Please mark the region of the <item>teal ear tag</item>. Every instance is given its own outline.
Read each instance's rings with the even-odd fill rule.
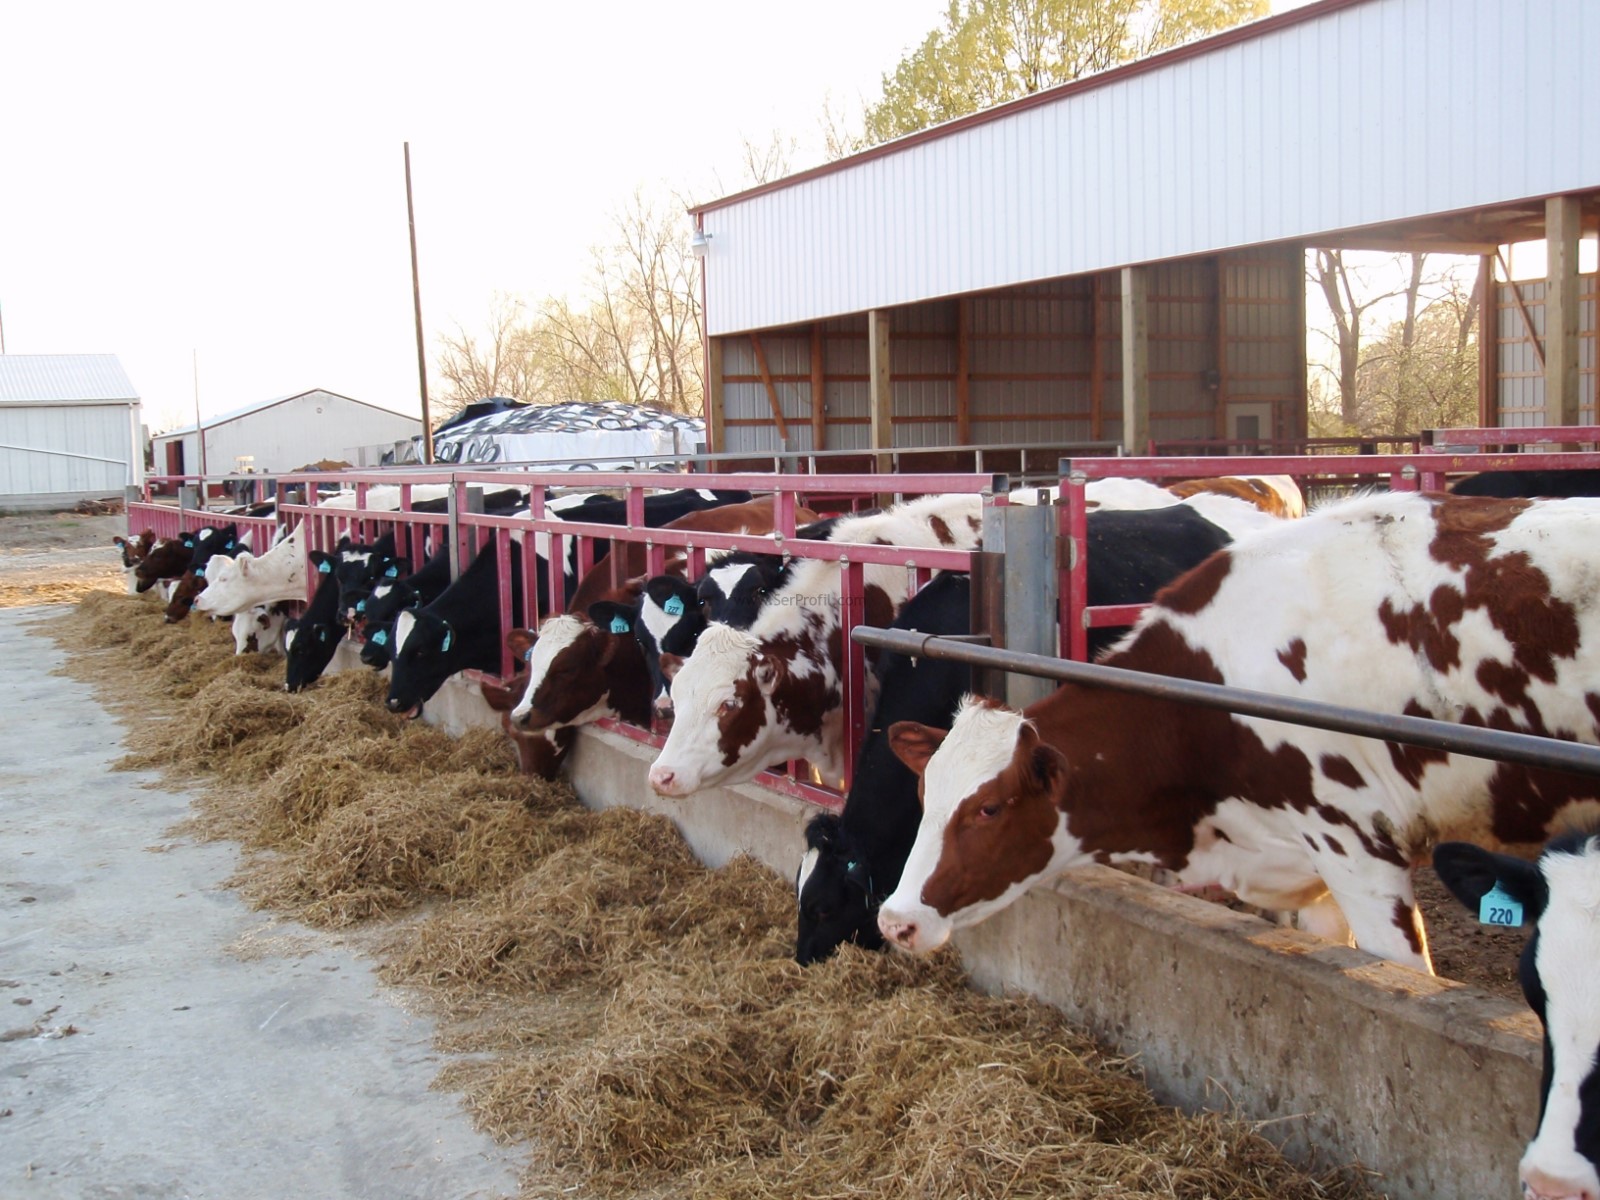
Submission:
[[[390,565],[384,572],[385,577],[390,578],[398,578],[398,569],[397,565]]]
[[[317,568],[319,573],[331,573],[332,570],[331,563],[325,561],[319,562]]]
[[[626,619],[620,615],[612,616],[610,624],[610,632],[613,634],[625,634],[630,632],[631,627]]]
[[[670,616],[678,616],[683,614],[684,610],[684,604],[680,596],[675,595],[668,598],[663,605],[663,612]]]
[[[447,630],[441,648],[441,652],[448,652],[453,642],[453,630]]]
[[[364,599],[357,602],[356,607],[356,611],[359,613],[365,611],[366,605],[366,600]]]
[[[205,567],[202,566],[194,569],[194,573],[197,578],[205,578]]]
[[[533,647],[529,647],[524,653],[523,660],[530,663],[533,655],[534,649]]]
[[[386,645],[388,640],[387,632],[383,630],[379,630],[373,634],[369,640],[380,646]]]
[[[1479,921],[1483,924],[1500,927],[1517,927],[1523,925],[1524,915],[1522,904],[1507,893],[1497,884],[1481,899],[1479,911]]]

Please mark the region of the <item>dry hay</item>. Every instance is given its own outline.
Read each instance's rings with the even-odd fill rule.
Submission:
[[[227,828],[256,848],[238,878],[254,901],[324,925],[341,925],[431,902],[436,908],[388,937],[385,978],[421,986],[469,1016],[445,1034],[452,1046],[494,1055],[446,1068],[438,1086],[462,1088],[478,1121],[502,1138],[526,1138],[546,1155],[529,1190],[566,1186],[600,1195],[664,1194],[728,1198],[906,1196],[1176,1197],[1251,1200],[1365,1196],[1359,1181],[1300,1174],[1250,1128],[1212,1116],[1188,1117],[1155,1103],[1126,1062],[1107,1056],[1045,1005],[972,993],[949,953],[925,961],[846,948],[831,961],[805,970],[792,963],[793,890],[747,858],[715,872],[700,866],[667,820],[624,809],[594,812],[575,807],[566,788],[514,775],[508,745],[492,730],[460,739],[388,716],[378,702],[381,678],[346,671],[295,697],[245,668],[209,673],[187,657],[208,633],[163,625],[148,607],[130,632],[126,597],[86,602],[79,629],[102,617],[125,633],[114,658],[141,684],[181,671],[198,686],[167,723],[146,730],[149,764],[210,769],[229,785],[206,802],[228,808]]]
[[[440,1083],[465,1087],[478,1120],[499,1135],[534,1139],[604,1193],[624,1196],[681,1178],[687,1195],[711,1197],[1170,1197],[1260,1199],[1365,1196],[1360,1183],[1332,1175],[1316,1180],[1286,1165],[1278,1151],[1245,1125],[1212,1115],[1189,1117],[1155,1103],[1126,1063],[1106,1056],[1057,1012],[1033,1001],[984,997],[969,990],[948,955],[928,963],[847,948],[826,964],[803,970],[780,954],[713,959],[652,959],[625,979],[594,1038],[586,1042],[447,1070]]]
[[[124,589],[122,571],[91,580],[42,580],[24,583],[0,583],[0,608],[8,608],[71,604],[95,595],[119,593]]]

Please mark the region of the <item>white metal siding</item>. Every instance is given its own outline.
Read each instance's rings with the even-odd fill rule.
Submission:
[[[1600,112],[1584,82],[1586,61],[1600,43],[1600,2],[1585,0],[1369,0],[938,138],[705,213],[709,333],[718,334],[775,326],[1033,281],[1600,186]]]
[[[255,472],[284,472],[321,459],[354,461],[353,452],[358,447],[406,440],[421,433],[420,420],[319,390],[228,419],[205,428],[207,474],[220,475],[235,471],[237,457],[251,456]],[[155,439],[156,474],[166,473],[166,445],[178,437],[183,441],[185,473],[200,474],[201,464],[193,430]]]
[[[23,405],[0,404],[0,504],[41,496],[120,497],[124,488],[139,478],[128,405],[81,404]]]

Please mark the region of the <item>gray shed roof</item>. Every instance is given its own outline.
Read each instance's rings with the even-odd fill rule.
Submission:
[[[135,403],[140,398],[115,354],[43,355],[0,354],[0,402],[37,403],[112,402]]]
[[[419,417],[321,388],[314,388],[257,402],[205,419],[205,428],[209,431],[220,425],[234,421],[301,397],[319,395],[373,409],[390,416],[395,416],[416,422],[420,431],[421,422]],[[153,440],[167,439],[195,433],[196,425],[191,423],[179,428],[170,429],[154,436]]]

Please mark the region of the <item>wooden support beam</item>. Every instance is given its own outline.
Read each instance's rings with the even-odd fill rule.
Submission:
[[[1307,347],[1308,322],[1306,305],[1305,264],[1306,248],[1302,245],[1294,245],[1288,248],[1290,281],[1289,294],[1292,298],[1294,337],[1295,410],[1289,425],[1289,436],[1293,438],[1309,438],[1309,410]]]
[[[874,309],[868,311],[869,389],[868,405],[870,417],[871,449],[881,451],[891,450],[894,446],[889,315],[888,310]],[[877,459],[879,473],[887,473],[893,468],[889,454],[880,454]]]
[[[1547,425],[1570,426],[1580,424],[1580,396],[1578,366],[1579,268],[1578,264],[1582,209],[1579,196],[1554,196],[1546,201],[1546,234],[1548,250],[1548,275],[1545,302],[1545,420]]]
[[[826,449],[826,390],[823,335],[821,324],[812,326],[810,340],[810,411],[813,452],[820,452]]]
[[[1486,254],[1481,257],[1477,284],[1478,296],[1479,395],[1478,404],[1480,428],[1495,428],[1501,425],[1498,338],[1498,300],[1494,275],[1495,256]]]
[[[759,374],[764,385],[775,425],[778,431],[782,449],[788,449],[788,429],[759,335],[753,331],[750,336]]]
[[[1220,439],[1227,439],[1227,368],[1228,346],[1226,320],[1225,274],[1221,255],[1212,255],[1211,260],[1214,278],[1213,311],[1214,330],[1215,386],[1209,389],[1215,410],[1214,433]]]
[[[710,336],[707,340],[707,369],[705,407],[708,453],[720,453],[726,449],[726,418],[724,387],[724,355],[723,338]]]
[[[1121,443],[1126,454],[1139,456],[1146,453],[1150,432],[1150,402],[1148,312],[1146,267],[1137,266],[1121,268],[1121,325],[1122,397],[1123,425]]]
[[[971,300],[961,298],[957,304],[956,358],[954,386],[958,445],[971,445],[970,379],[970,356]]]
[[[1091,360],[1090,381],[1090,440],[1095,441],[1103,440],[1105,384],[1104,340],[1102,336],[1102,314],[1104,273],[1096,273],[1092,280],[1091,318],[1090,327]]]

